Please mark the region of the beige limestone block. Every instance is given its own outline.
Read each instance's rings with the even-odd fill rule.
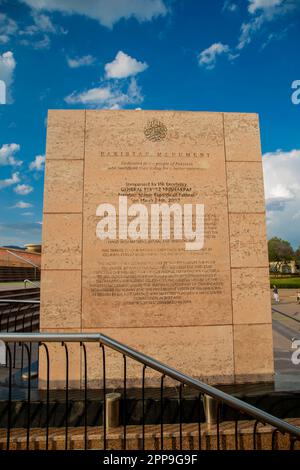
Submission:
[[[235,371],[236,381],[251,381],[268,378],[267,377],[271,378],[274,372],[273,349],[273,341],[271,323],[265,324],[256,324],[234,325],[234,343]]]
[[[62,160],[62,161],[47,159],[46,163],[44,193],[44,212],[58,213],[81,212],[82,210],[83,186],[83,161],[79,160]]]
[[[226,158],[227,161],[261,161],[261,151],[259,127],[258,114],[224,113],[224,132],[225,136]]]
[[[42,269],[81,269],[81,253],[82,231],[82,214],[44,214],[43,223],[43,236]]]
[[[98,331],[116,340],[183,372],[188,375],[206,380],[211,383],[233,383],[233,338],[231,325],[224,326],[177,327],[159,328],[103,328]],[[105,347],[106,369],[107,383],[111,386],[123,386],[124,362],[122,355]],[[102,352],[98,345],[87,344],[88,360],[88,375],[91,385],[96,388],[102,383]],[[127,358],[127,386],[137,386],[141,384],[143,366],[135,361]],[[147,368],[147,386],[159,386],[161,374]],[[97,332],[97,329],[85,329],[84,332]]]
[[[243,213],[260,212],[265,212],[265,205],[263,179],[262,164],[259,162],[226,162],[229,212],[239,212]]]
[[[148,156],[161,152],[160,158],[163,159],[166,152],[172,159],[172,153],[182,152],[182,158],[187,158],[185,152],[201,152],[205,153],[219,147],[224,149],[223,128],[223,118],[222,113],[171,111],[121,110],[114,111],[106,110],[86,110],[86,154],[93,154],[101,159],[101,151],[109,151],[114,152],[118,150],[123,152],[123,159],[127,152],[135,151],[144,153],[148,152]],[[144,129],[154,120],[161,122],[166,129],[166,135],[159,141],[152,141],[145,138]]]
[[[235,214],[229,214],[230,238],[231,266],[234,267],[268,267],[268,258],[265,221],[265,214]]]
[[[49,354],[50,380],[50,388],[55,389],[66,389],[66,371],[67,359],[66,350],[61,341],[45,343],[48,349]],[[81,352],[82,354],[80,343],[74,343],[66,342],[68,354],[69,376],[69,388],[79,389],[81,385]],[[46,389],[47,385],[47,358],[44,346],[40,346],[39,355],[39,388]],[[41,333],[76,333],[80,331],[77,329],[67,329],[66,331],[62,325],[59,329],[50,329],[52,328],[41,329]]]
[[[81,271],[73,271],[53,270],[47,271],[43,270],[41,280],[42,285],[41,290],[41,309],[42,313],[40,321],[41,328],[45,330],[49,328],[80,328],[81,324]]]
[[[271,323],[271,307],[269,291],[269,272],[268,268],[236,268],[231,270],[232,280],[233,319],[233,324],[246,324]]]
[[[84,140],[85,118],[85,110],[48,110],[47,133],[47,151],[46,149],[47,160],[54,159],[84,159]]]

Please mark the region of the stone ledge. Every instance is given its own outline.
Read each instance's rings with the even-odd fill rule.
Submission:
[[[238,450],[253,450],[253,428],[256,421],[238,421]],[[199,450],[199,442],[198,423],[182,424],[182,450]],[[235,435],[235,421],[220,423],[220,450],[236,450]],[[217,426],[201,423],[201,450],[217,450]],[[180,450],[180,439],[179,424],[165,425],[164,426],[164,450]],[[256,433],[256,450],[270,450],[272,446],[272,435],[274,430],[273,426],[259,424]],[[132,450],[142,449],[142,426],[126,426],[126,450]],[[160,450],[160,425],[145,425],[145,450]],[[68,450],[84,450],[84,427],[73,427],[68,429]],[[49,450],[65,450],[65,427],[49,429]],[[103,427],[87,427],[87,433],[88,449],[101,450],[103,446]],[[121,426],[107,432],[107,450],[113,450],[123,449],[124,428]],[[35,428],[30,431],[29,450],[44,450],[46,446],[46,429]],[[11,429],[11,450],[26,450],[26,428]],[[290,437],[277,432],[275,436],[275,450],[290,450]],[[0,450],[5,450],[7,434],[5,430],[0,430]],[[299,427],[300,419],[290,418],[285,421]],[[295,450],[300,450],[300,442],[295,442]]]

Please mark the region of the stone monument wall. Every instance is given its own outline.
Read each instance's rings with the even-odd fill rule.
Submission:
[[[263,181],[258,116],[254,114],[158,111],[50,110],[48,117],[47,145],[44,203],[41,299],[41,332],[101,332],[196,377],[215,383],[226,383],[269,380],[273,373],[273,351]],[[89,369],[97,387],[100,370],[100,347],[89,345]],[[82,378],[79,365],[82,360],[80,347],[71,346],[71,376],[74,384]],[[60,346],[52,346],[55,364],[55,377],[58,384],[65,374]],[[117,381],[122,375],[122,363],[113,353],[109,358],[111,381]],[[141,367],[133,364],[128,373],[132,383],[141,377]],[[40,372],[41,381],[45,372],[42,358]],[[156,215],[163,203],[165,212]],[[199,227],[204,220],[204,234]]]

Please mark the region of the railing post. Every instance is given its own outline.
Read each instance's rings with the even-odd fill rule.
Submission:
[[[203,397],[203,405],[205,414],[206,422],[209,425],[216,424],[218,419],[218,401],[216,400],[212,397],[210,395],[204,394]]]
[[[120,404],[121,394],[119,393],[107,393],[106,396],[105,407],[106,405],[106,429],[109,430],[112,428],[118,427],[120,424]]]

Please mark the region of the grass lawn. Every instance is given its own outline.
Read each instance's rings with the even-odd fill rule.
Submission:
[[[24,289],[24,282],[22,281],[18,281],[14,282],[0,282],[0,290],[1,292],[7,290],[15,289],[20,288]],[[27,284],[27,287],[34,287],[33,285],[29,284]]]
[[[270,286],[271,288],[274,284],[279,288],[295,288],[293,289],[299,288],[300,290],[300,276],[296,276],[298,277],[282,278],[270,278]]]

